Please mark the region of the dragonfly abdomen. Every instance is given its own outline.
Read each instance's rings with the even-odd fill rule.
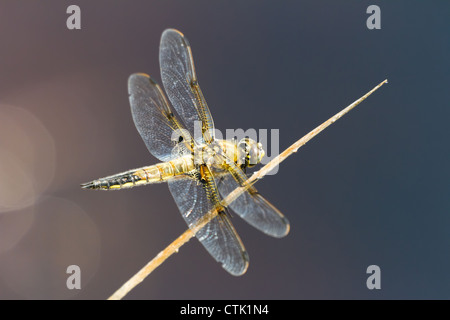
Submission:
[[[103,190],[111,190],[126,189],[142,185],[165,182],[176,176],[188,173],[194,169],[192,157],[182,157],[178,159],[146,167],[131,170],[118,174],[98,179],[81,185],[82,188]]]

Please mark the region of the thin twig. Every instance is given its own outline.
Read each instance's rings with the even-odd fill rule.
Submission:
[[[252,185],[262,178],[271,171],[283,161],[295,152],[327,127],[335,122],[359,104],[380,87],[388,81],[386,79],[360,98],[338,113],[317,127],[293,144],[258,171],[253,174],[246,182],[243,186],[237,188],[221,201],[223,205],[228,205],[236,199]],[[118,289],[108,300],[120,300],[147,277],[148,275],[174,253],[178,252],[179,248],[187,242],[202,228],[212,219],[217,215],[217,210],[212,210],[205,214],[202,219],[198,221],[196,225],[186,231],[162,251],[143,268]]]

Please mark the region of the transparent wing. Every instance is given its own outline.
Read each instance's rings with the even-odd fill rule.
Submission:
[[[136,127],[151,154],[162,161],[169,161],[177,156],[173,151],[175,145],[181,141],[186,142],[186,147],[190,147],[189,135],[175,116],[170,108],[167,100],[159,85],[151,79],[148,75],[139,73],[131,75],[128,81],[128,89],[132,115]]]
[[[206,102],[201,91],[194,68],[194,64],[191,49],[188,41],[181,32],[173,29],[168,29],[163,32],[160,45],[160,58],[161,75],[162,81],[167,94],[173,106],[189,130],[194,130],[194,121],[200,121],[201,125],[201,132],[204,142],[209,143],[213,140],[214,128],[213,120]],[[199,137],[195,136],[196,141]]]
[[[268,235],[279,238],[287,235],[290,228],[289,222],[285,216],[276,208],[258,193],[255,187],[252,186],[229,205],[227,206],[254,227]],[[223,198],[240,186],[248,179],[245,173],[233,162],[223,156],[222,160],[227,162],[229,166],[228,170],[216,176],[218,188]]]
[[[224,207],[218,207],[220,213],[195,234],[198,239],[215,260],[221,263],[223,268],[233,275],[242,275],[246,271],[249,262],[248,255],[240,239],[230,221]],[[191,228],[209,211],[217,206],[216,200],[211,200],[211,192],[217,192],[214,185],[208,182],[199,184],[197,180],[185,177],[185,178],[174,179],[169,181],[169,188],[180,211],[187,224]],[[219,197],[218,192],[215,196]]]

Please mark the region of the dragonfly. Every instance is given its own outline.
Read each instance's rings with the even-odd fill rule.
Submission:
[[[178,208],[187,225],[192,229],[210,210],[217,210],[217,215],[202,228],[196,232],[195,236],[209,253],[229,273],[236,276],[244,274],[249,266],[249,256],[240,238],[230,220],[230,209],[255,228],[270,236],[281,238],[288,234],[290,227],[288,220],[282,213],[257,192],[255,187],[251,186],[233,202],[226,204],[221,201],[237,187],[244,186],[247,179],[246,170],[260,163],[265,154],[262,144],[247,137],[228,140],[216,139],[213,119],[198,82],[193,60],[191,47],[186,37],[176,29],[167,29],[162,34],[159,54],[161,77],[167,97],[159,85],[148,75],[141,73],[132,74],[128,80],[128,91],[133,121],[149,152],[161,162],[153,165],[128,171],[98,179],[81,185],[84,189],[113,190],[131,188],[137,186],[166,182]]]

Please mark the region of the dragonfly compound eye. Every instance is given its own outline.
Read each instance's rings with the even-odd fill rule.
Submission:
[[[244,138],[239,142],[238,147],[238,164],[244,165],[246,167],[250,167],[254,166],[259,163],[260,163],[261,159],[264,155],[264,151],[262,149],[262,145],[253,140],[248,138]]]

